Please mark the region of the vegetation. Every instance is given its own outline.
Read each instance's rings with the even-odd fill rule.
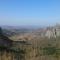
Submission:
[[[47,37],[45,37],[43,38],[38,35],[36,36],[34,38],[33,33],[32,36],[29,35],[29,36],[26,37],[26,34],[25,37],[22,37],[22,40],[23,40],[22,43],[19,44],[17,44],[17,46],[13,45],[11,49],[16,52],[16,51],[19,51],[15,54],[21,57],[20,58],[21,60],[60,60],[60,37],[57,37],[57,38],[50,38],[49,40]],[[17,40],[18,41],[21,40],[21,39],[19,35],[15,35],[15,36],[10,37],[13,41]],[[0,50],[4,48],[3,46],[0,47]],[[32,44],[28,44],[28,42]],[[26,42],[27,44],[23,43]],[[0,30],[2,32],[1,28]],[[17,54],[18,52],[19,54]],[[23,42],[23,41],[25,41]],[[29,41],[27,42],[27,41]],[[13,38],[12,38],[13,37]]]

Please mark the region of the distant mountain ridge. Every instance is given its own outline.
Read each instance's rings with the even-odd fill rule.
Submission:
[[[29,26],[31,27],[18,26],[1,26],[3,30],[4,34],[10,37],[11,36],[16,36],[14,35],[19,36],[21,36],[26,37],[24,36],[28,37],[29,37],[29,36],[33,38],[34,37],[49,37],[47,38],[53,37],[60,36],[60,25],[58,24],[54,26],[42,27],[41,29],[41,27],[39,28],[37,27],[38,28],[34,27]]]
[[[34,26],[34,28],[30,26],[30,27],[18,26],[1,26],[3,30],[3,33],[8,36],[11,36],[21,34],[28,33],[36,29]]]

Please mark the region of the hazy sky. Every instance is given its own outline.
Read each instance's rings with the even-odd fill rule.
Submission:
[[[51,25],[56,23],[60,23],[60,0],[0,0],[0,25]]]

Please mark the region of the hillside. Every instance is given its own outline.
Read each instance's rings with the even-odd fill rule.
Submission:
[[[48,35],[51,35],[51,34],[49,34],[50,32],[55,32],[55,31],[52,31],[53,29],[57,27],[55,26],[53,28],[52,27],[41,28],[34,30],[33,31],[31,30],[29,32],[27,32],[27,29],[25,33],[24,32],[22,32],[22,30],[18,30],[21,31],[21,33],[19,33],[9,36],[10,39],[14,40],[14,41],[18,42],[18,44],[19,46],[17,46],[25,52],[23,56],[24,56],[25,60],[60,60],[60,36],[57,36],[55,37],[53,36],[49,38],[49,36]],[[47,31],[50,31],[47,33],[47,36],[45,36]],[[29,44],[23,45],[28,42]],[[16,29],[13,30],[14,32],[17,32],[15,31]],[[6,31],[4,34],[7,32],[7,29]],[[56,32],[60,32],[58,30]],[[12,29],[11,30],[9,29],[10,31],[12,31]],[[10,33],[9,30],[8,33]],[[19,44],[19,41],[20,41],[20,44]],[[22,41],[24,44],[22,44]],[[57,29],[59,29],[58,27]],[[4,29],[3,31],[5,31]],[[25,30],[23,29],[25,31]],[[11,32],[11,33],[13,33]],[[17,31],[18,32],[18,31]],[[24,34],[23,33],[24,33]]]

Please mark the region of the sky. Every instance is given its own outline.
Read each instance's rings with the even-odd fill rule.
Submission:
[[[60,23],[60,0],[0,0],[0,25],[9,25],[14,26],[25,25],[23,26],[28,25],[35,25],[40,26],[41,25],[42,26],[53,25],[57,23]]]

